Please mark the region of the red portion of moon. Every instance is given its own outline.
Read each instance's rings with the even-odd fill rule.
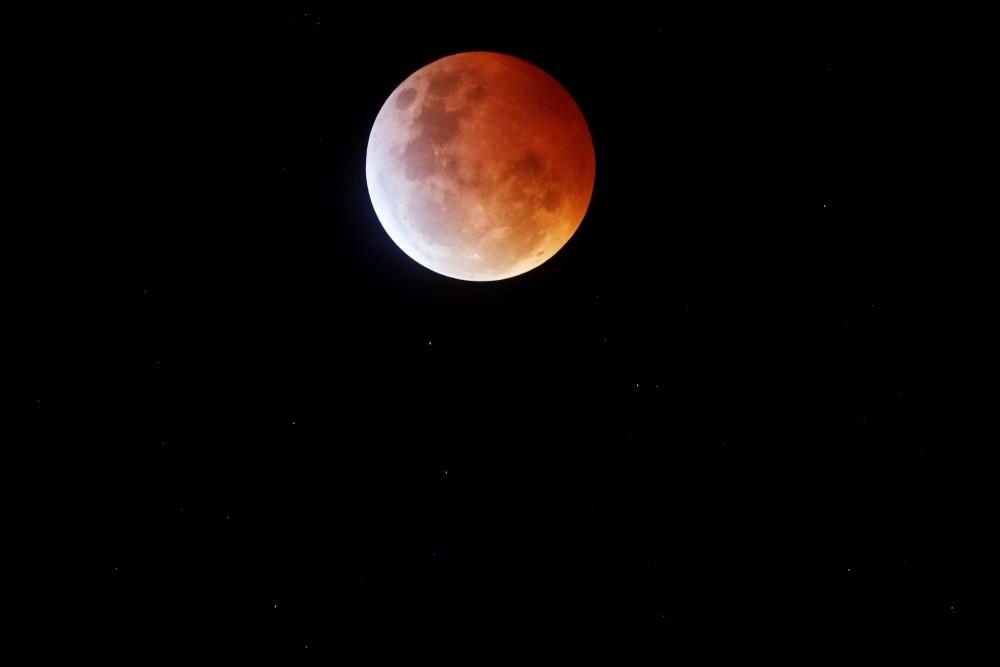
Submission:
[[[595,158],[591,135],[581,111],[567,91],[546,72],[522,60],[497,53],[471,52],[445,57],[416,71],[393,91],[378,114],[369,139],[366,162],[367,185],[378,218],[393,241],[411,258],[437,273],[465,280],[481,281],[506,279],[533,269],[553,256],[578,229],[591,199],[595,174]]]

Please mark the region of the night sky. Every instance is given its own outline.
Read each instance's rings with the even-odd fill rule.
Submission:
[[[934,217],[949,200],[922,166],[939,148],[924,132],[947,78],[929,54],[850,34],[822,15],[784,18],[637,10],[572,17],[475,6],[462,13],[290,4],[189,11],[168,7],[98,12],[48,3],[28,21],[34,45],[25,58],[32,156],[22,167],[32,205],[20,220],[25,240],[14,252],[28,375],[18,395],[30,421],[25,450],[40,458],[44,484],[17,506],[44,545],[36,562],[56,586],[44,595],[44,645],[78,648],[81,655],[351,655],[456,658],[467,664],[530,645],[557,657],[603,645],[643,651],[658,661],[688,653],[786,651],[811,659],[876,643],[887,649],[953,645],[983,617],[978,602],[989,530],[981,439],[959,415],[972,410],[954,376],[964,352],[947,353],[956,305],[944,284]],[[410,73],[439,57],[466,50],[502,51],[539,65],[569,89],[589,122],[598,162],[593,201],[579,231],[553,259],[528,274],[495,283],[469,283],[438,276],[407,258],[384,233],[368,198],[364,166],[369,129],[386,97]]]

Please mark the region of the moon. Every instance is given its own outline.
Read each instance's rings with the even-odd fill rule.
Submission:
[[[467,281],[496,281],[523,274],[548,260],[565,245],[581,224],[592,197],[596,165],[592,138],[584,116],[568,92],[545,71],[521,59],[493,52],[465,52],[439,59],[414,72],[391,93],[375,119],[367,145],[366,182],[376,215],[391,239],[407,256],[436,273]]]

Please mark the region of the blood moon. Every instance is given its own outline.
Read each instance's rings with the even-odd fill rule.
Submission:
[[[592,196],[595,174],[594,144],[582,113],[568,92],[542,69],[517,58],[492,52],[466,52],[442,58],[414,72],[392,92],[377,115],[369,138],[366,160],[367,184],[375,212],[389,236],[409,257],[438,274],[469,281],[501,280],[527,272],[548,260],[566,243],[580,225]]]

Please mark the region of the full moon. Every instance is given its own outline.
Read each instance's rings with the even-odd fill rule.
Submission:
[[[582,112],[567,91],[543,70],[518,58],[491,52],[466,52],[442,58],[414,72],[391,93],[376,117],[367,145],[366,176],[369,193],[378,219],[396,245],[415,261],[438,274],[469,281],[503,280],[532,270],[552,257],[570,239],[581,223],[592,196],[595,174],[595,157],[592,139]]]

